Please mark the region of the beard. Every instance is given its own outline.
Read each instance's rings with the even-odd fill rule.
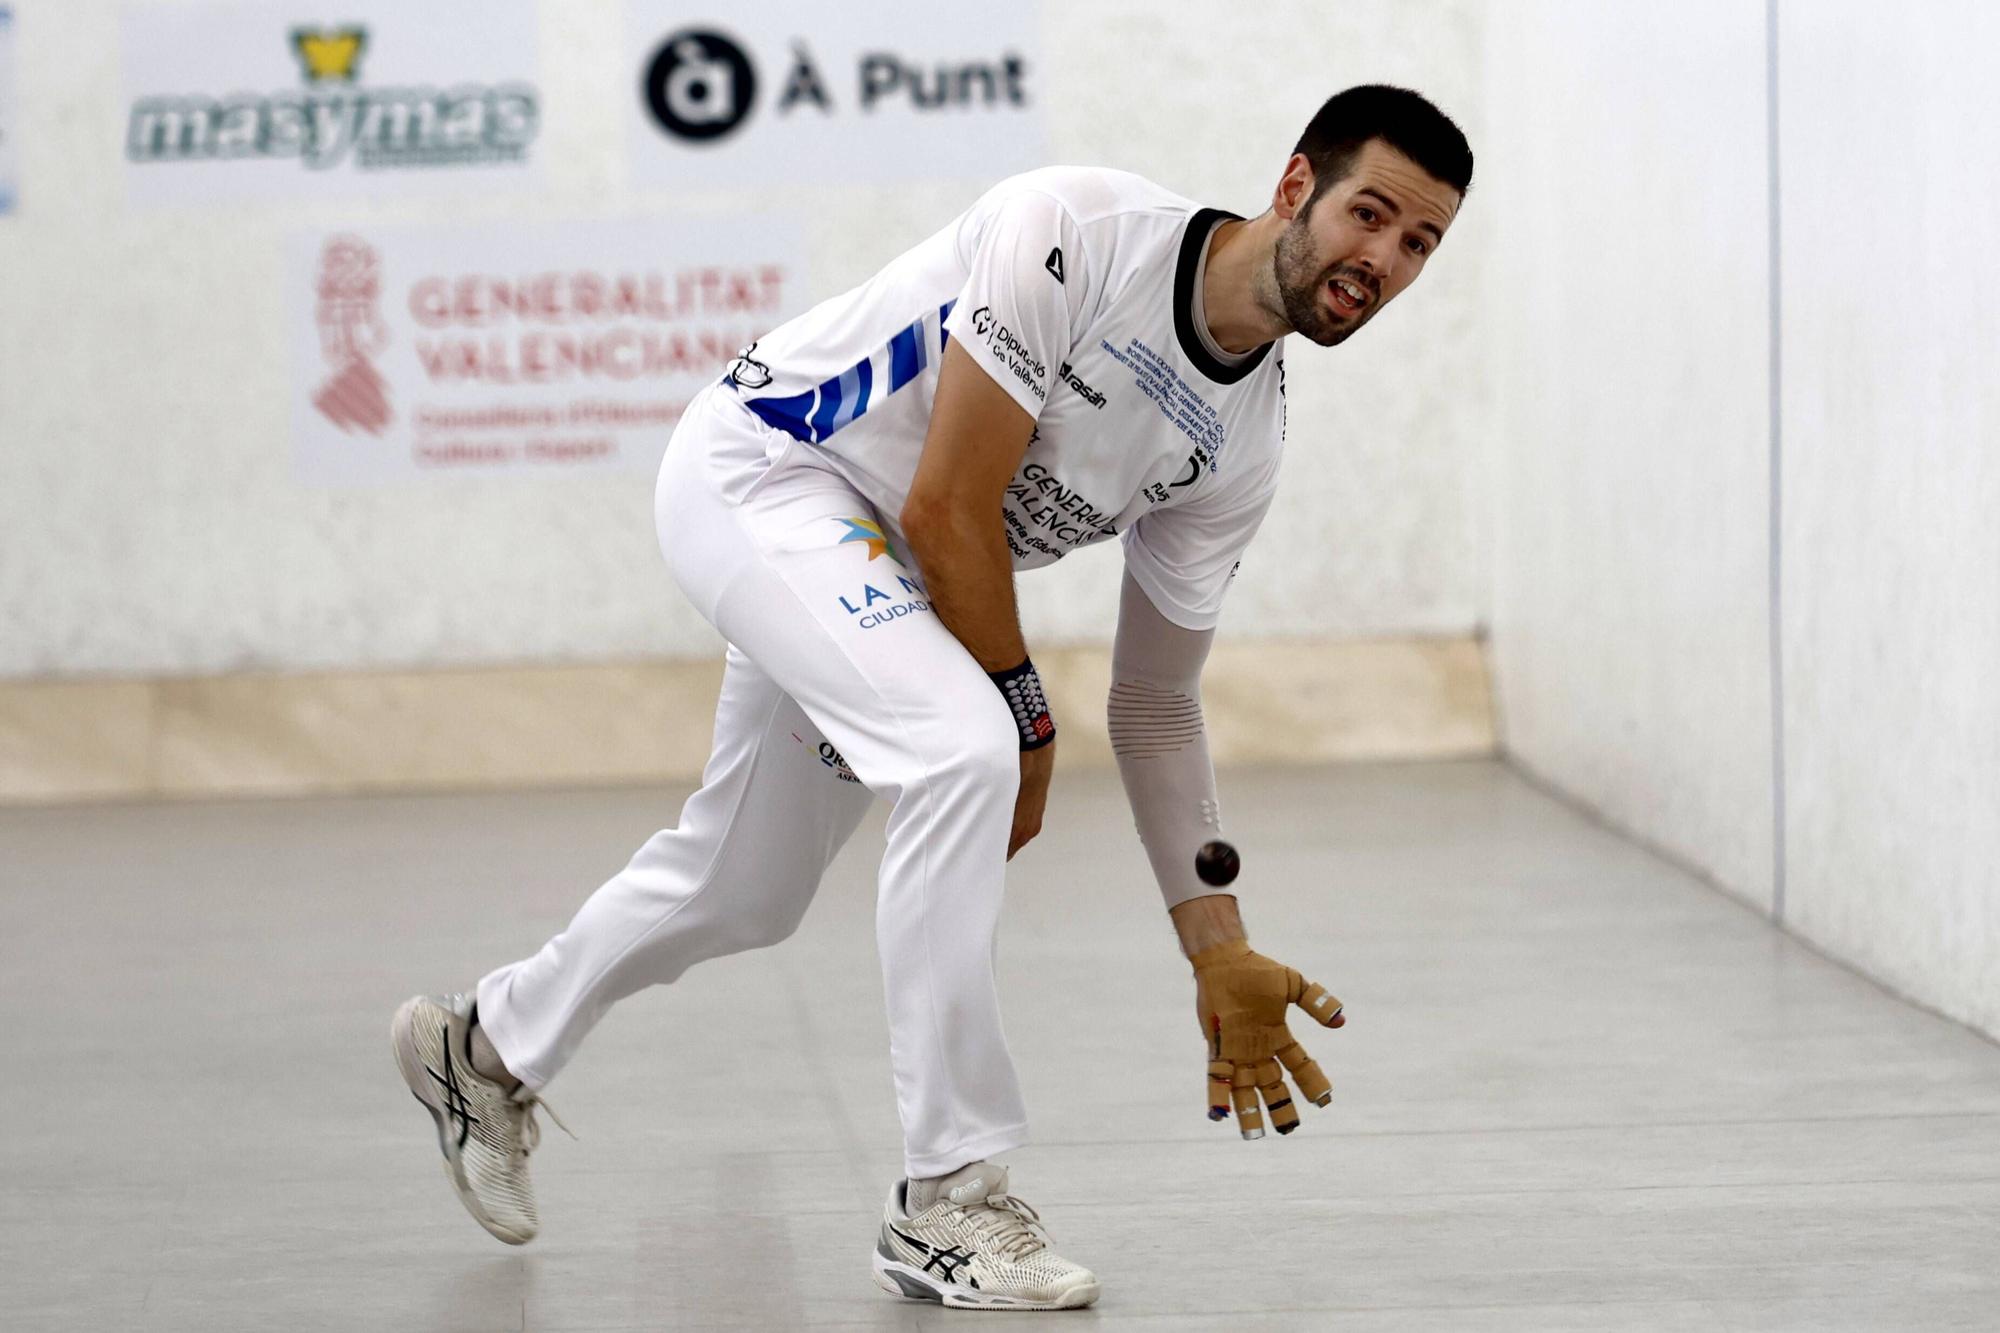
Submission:
[[[1308,225],[1311,209],[1310,205],[1287,224],[1274,250],[1273,274],[1283,311],[1292,329],[1320,346],[1337,346],[1370,320],[1380,303],[1380,284],[1364,269],[1338,265],[1322,271],[1316,264]],[[1344,316],[1332,309],[1325,298],[1326,285],[1337,277],[1354,283],[1370,293],[1372,300],[1355,316]]]

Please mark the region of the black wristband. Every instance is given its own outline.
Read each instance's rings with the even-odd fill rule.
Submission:
[[[1041,681],[1031,659],[1024,659],[1022,663],[1008,670],[988,673],[1006,701],[1017,725],[1021,751],[1031,751],[1053,743],[1056,731]]]

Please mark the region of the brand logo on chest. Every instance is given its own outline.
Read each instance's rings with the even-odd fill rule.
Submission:
[[[1106,401],[1105,395],[1081,379],[1076,373],[1070,363],[1066,362],[1060,367],[1059,378],[1067,384],[1085,401],[1098,410],[1102,410]]]

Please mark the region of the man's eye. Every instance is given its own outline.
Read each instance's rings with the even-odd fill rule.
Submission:
[[[1372,224],[1376,219],[1376,213],[1371,209],[1363,206],[1355,208],[1355,217],[1364,223]]]
[[[1428,247],[1426,243],[1420,238],[1412,238],[1409,243],[1409,247],[1414,254],[1421,255],[1427,253]]]

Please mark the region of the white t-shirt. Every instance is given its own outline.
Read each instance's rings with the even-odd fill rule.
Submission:
[[[1112,170],[1058,167],[1003,180],[950,225],[893,261],[864,285],[805,312],[744,351],[722,382],[745,408],[771,426],[771,461],[801,449],[853,483],[893,532],[925,439],[944,342],[953,337],[1036,422],[1036,431],[1003,502],[1006,533],[1016,570],[1043,566],[1084,545],[1122,534],[1128,568],[1164,616],[1189,629],[1213,627],[1229,580],[1272,500],[1286,421],[1281,344],[1269,344],[1232,363],[1219,356],[1199,322],[1199,277],[1214,226],[1233,215],[1197,206],[1139,177]]]

